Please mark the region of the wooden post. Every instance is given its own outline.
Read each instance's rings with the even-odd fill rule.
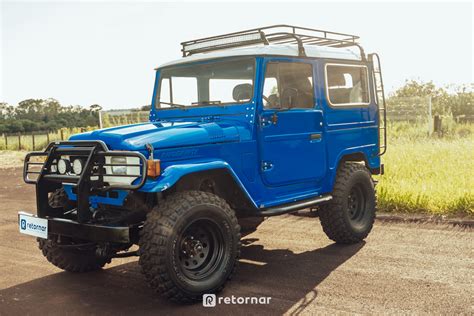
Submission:
[[[32,136],[32,149],[34,152],[35,148],[35,135],[33,132],[31,136]]]
[[[6,133],[4,134],[5,138],[5,149],[8,150],[8,137]]]
[[[441,136],[442,132],[442,119],[439,115],[435,115],[434,117],[434,121],[433,128],[434,132],[436,132],[438,136]]]
[[[47,138],[47,145],[49,145],[50,141],[49,130],[46,134]]]
[[[103,128],[102,115],[102,111],[99,110],[98,112],[99,120],[99,129],[102,129]]]
[[[433,132],[432,125],[432,103],[431,96],[429,96],[428,99],[428,133],[430,137]]]
[[[60,131],[61,140],[64,140],[64,131],[62,128]]]
[[[18,150],[21,150],[21,133],[18,133]]]

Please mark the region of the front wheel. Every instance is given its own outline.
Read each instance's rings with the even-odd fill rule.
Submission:
[[[139,244],[140,248],[140,256],[139,263],[150,286],[160,294],[176,302],[187,303],[201,300],[203,294],[219,292],[233,273],[240,253],[240,228],[234,213],[225,201],[213,194],[207,192],[193,191],[185,191],[171,195],[164,202],[149,213],[141,233]]]
[[[51,239],[46,240],[38,238],[38,244],[41,251],[48,261],[59,268],[69,272],[81,273],[99,270],[106,264],[110,262],[110,258],[98,257],[95,250],[96,248],[96,244],[80,242],[68,237],[62,237],[61,242]]]
[[[376,200],[374,186],[371,176],[367,168],[362,164],[351,162],[347,162],[340,166],[338,170],[333,192],[333,199],[327,205],[322,205],[319,211],[320,221],[324,231],[329,238],[338,243],[347,244],[351,244],[359,242],[366,238],[373,226],[375,215]]]

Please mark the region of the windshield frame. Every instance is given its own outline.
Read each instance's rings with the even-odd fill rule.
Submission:
[[[200,108],[225,107],[233,105],[240,105],[254,102],[255,98],[255,87],[257,80],[256,81],[257,69],[257,56],[233,56],[231,57],[215,58],[191,62],[180,63],[159,68],[156,69],[157,73],[156,77],[155,90],[151,110],[154,111],[181,110],[185,111],[191,109]],[[162,108],[158,106],[160,102],[159,100],[162,79],[161,72],[166,69],[182,67],[187,67],[196,65],[217,63],[224,62],[238,61],[241,60],[248,60],[253,62],[252,89],[251,99],[243,101],[224,102],[217,104],[212,103],[210,104],[184,105],[173,106]]]

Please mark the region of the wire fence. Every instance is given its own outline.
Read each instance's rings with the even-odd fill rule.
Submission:
[[[51,141],[67,140],[71,135],[87,131],[96,129],[98,127],[85,127],[83,128],[63,128],[57,131],[34,132],[26,133],[13,133],[0,135],[0,150],[43,150]]]

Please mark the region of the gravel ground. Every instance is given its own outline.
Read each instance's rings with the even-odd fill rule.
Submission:
[[[25,151],[8,151],[0,150],[0,169],[15,168],[24,166],[23,165],[24,159],[27,152]]]
[[[17,210],[35,210],[34,187],[21,181],[21,169],[4,169],[0,175],[0,274],[0,315],[35,314],[186,314],[281,314],[301,314],[330,313],[345,314],[360,313],[364,314],[397,313],[474,314],[474,246],[472,229],[430,224],[402,224],[377,222],[365,243],[349,246],[334,245],[323,233],[317,219],[302,213],[271,218],[263,223],[256,232],[245,237],[241,263],[237,273],[220,296],[271,296],[270,305],[219,305],[214,308],[205,308],[200,305],[179,306],[157,297],[146,285],[136,259],[116,259],[102,271],[79,275],[63,272],[48,263],[37,248],[34,238],[18,234],[17,221]]]

